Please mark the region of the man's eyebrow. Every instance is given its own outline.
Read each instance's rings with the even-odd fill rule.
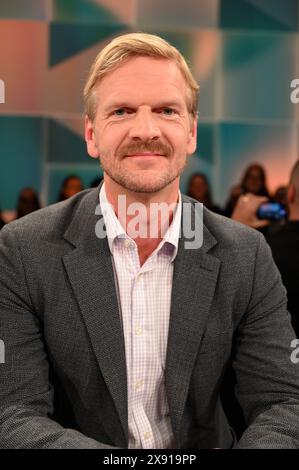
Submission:
[[[166,100],[168,101],[163,101],[158,103],[158,104],[153,107],[155,108],[168,108],[166,107],[182,108],[182,103],[176,100]]]
[[[124,108],[134,109],[134,108],[138,107],[132,102],[119,101],[115,101],[108,104],[104,109],[105,112],[109,112],[115,109]],[[175,100],[168,100],[166,101],[162,101],[152,105],[151,106],[152,109],[156,109],[169,107],[173,107],[177,108],[182,109],[183,105],[179,101]]]
[[[105,107],[105,111],[107,111],[120,108],[130,108],[134,107],[132,103],[126,102],[120,101],[122,102],[114,101],[116,102],[112,102]]]

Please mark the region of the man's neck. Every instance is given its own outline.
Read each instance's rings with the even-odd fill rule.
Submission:
[[[140,263],[141,266],[160,243],[172,221],[179,198],[179,179],[176,180],[161,191],[152,193],[139,193],[130,191],[114,182],[109,178],[105,178],[105,188],[106,196],[121,224],[128,234],[137,244]],[[132,229],[136,228],[136,217],[138,217],[138,233],[142,236],[132,236]],[[162,210],[163,216],[157,216],[158,207]]]

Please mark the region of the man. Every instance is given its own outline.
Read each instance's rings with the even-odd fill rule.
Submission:
[[[6,362],[0,366],[0,446],[5,447],[46,448],[98,448],[110,446],[136,448],[228,448],[236,445],[220,400],[221,385],[228,363],[232,359],[237,378],[237,392],[248,426],[237,447],[297,447],[299,443],[299,370],[290,360],[293,331],[287,316],[285,291],[263,237],[253,230],[204,210],[203,243],[196,248],[188,248],[185,224],[189,214],[196,222],[197,202],[179,193],[179,178],[188,156],[195,151],[196,133],[197,86],[184,60],[177,50],[158,37],[144,34],[129,34],[115,39],[96,57],[85,87],[87,152],[94,158],[99,158],[104,171],[104,184],[98,189],[86,190],[66,201],[42,210],[4,228],[0,237],[1,338],[4,342]],[[169,227],[160,220],[154,235],[147,231],[153,203],[166,203]],[[124,229],[132,223],[136,203],[144,209],[136,235]]]
[[[267,236],[267,240],[271,247],[274,259],[281,274],[283,283],[286,287],[288,299],[288,309],[291,315],[291,320],[298,339],[299,335],[299,302],[298,287],[299,265],[299,259],[298,255],[299,249],[299,161],[297,161],[294,166],[291,172],[287,195],[289,214],[288,221],[278,231],[271,233]]]

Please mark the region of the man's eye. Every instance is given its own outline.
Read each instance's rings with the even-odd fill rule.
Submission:
[[[126,111],[125,108],[118,108],[120,109],[116,109],[114,112],[115,115],[118,116],[122,116],[124,115]]]
[[[118,108],[113,111],[113,115],[121,117],[122,116],[129,115],[127,114],[132,114],[133,112],[133,110],[129,108]]]
[[[175,110],[172,108],[167,107],[165,108],[164,108],[161,110],[162,114],[166,115],[167,116],[171,116],[175,114]]]

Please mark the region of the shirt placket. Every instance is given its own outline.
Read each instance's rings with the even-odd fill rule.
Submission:
[[[132,361],[133,365],[132,370],[132,396],[134,420],[137,426],[140,442],[142,448],[154,448],[154,438],[152,428],[149,420],[145,412],[145,405],[148,398],[149,385],[147,382],[148,378],[147,341],[147,336],[149,328],[147,315],[146,292],[146,274],[150,269],[150,265],[146,262],[141,268],[137,270],[133,284],[132,293],[132,341]],[[136,250],[136,257],[138,257],[137,248]]]

